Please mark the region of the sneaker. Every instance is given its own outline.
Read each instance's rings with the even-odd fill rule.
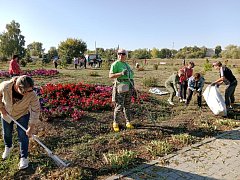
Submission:
[[[183,101],[182,99],[179,100],[181,104]]]
[[[7,158],[9,155],[13,147],[9,148],[10,147],[5,146],[5,149],[2,155],[2,159],[5,159],[3,160],[7,159]]]
[[[126,124],[127,129],[134,129],[134,126],[130,123],[129,122],[127,123]]]
[[[113,128],[115,132],[119,132],[120,130],[118,124],[114,122],[113,124]]]
[[[21,158],[19,164],[19,168],[20,170],[24,169],[28,167],[29,161],[27,158]]]
[[[175,104],[171,101],[168,101],[170,105],[174,105]]]
[[[184,99],[183,98],[183,102],[186,102],[188,100]]]

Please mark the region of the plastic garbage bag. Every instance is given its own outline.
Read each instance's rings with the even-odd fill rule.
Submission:
[[[208,85],[203,94],[203,96],[207,104],[211,110],[215,115],[221,115],[226,116],[227,114],[226,105],[224,99],[219,91],[219,90],[216,86],[212,86]]]
[[[159,95],[164,95],[169,93],[170,92],[160,90],[159,88],[151,88],[150,87],[149,92]]]

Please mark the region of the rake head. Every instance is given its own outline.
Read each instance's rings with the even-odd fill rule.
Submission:
[[[57,166],[61,168],[67,167],[71,164],[70,163],[66,163],[57,156],[53,154],[50,155],[49,153],[49,157],[53,159],[54,163],[55,162]]]

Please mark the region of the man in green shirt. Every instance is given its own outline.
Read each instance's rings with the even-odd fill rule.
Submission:
[[[126,126],[129,130],[130,129],[134,128],[132,124],[130,122],[130,113],[131,97],[133,89],[134,89],[133,72],[128,64],[128,63],[125,62],[127,53],[125,49],[122,49],[118,50],[118,60],[114,62],[111,66],[109,74],[109,78],[115,79],[113,88],[112,97],[112,101],[115,103],[114,114],[113,128],[115,132],[119,132],[119,128],[118,123],[120,116],[120,111],[123,111],[126,121]]]

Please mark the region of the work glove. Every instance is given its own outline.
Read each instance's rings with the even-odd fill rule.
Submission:
[[[199,93],[201,90],[202,89],[198,89],[197,92]]]
[[[127,69],[125,69],[121,72],[122,74],[123,75],[127,75],[128,72]]]

